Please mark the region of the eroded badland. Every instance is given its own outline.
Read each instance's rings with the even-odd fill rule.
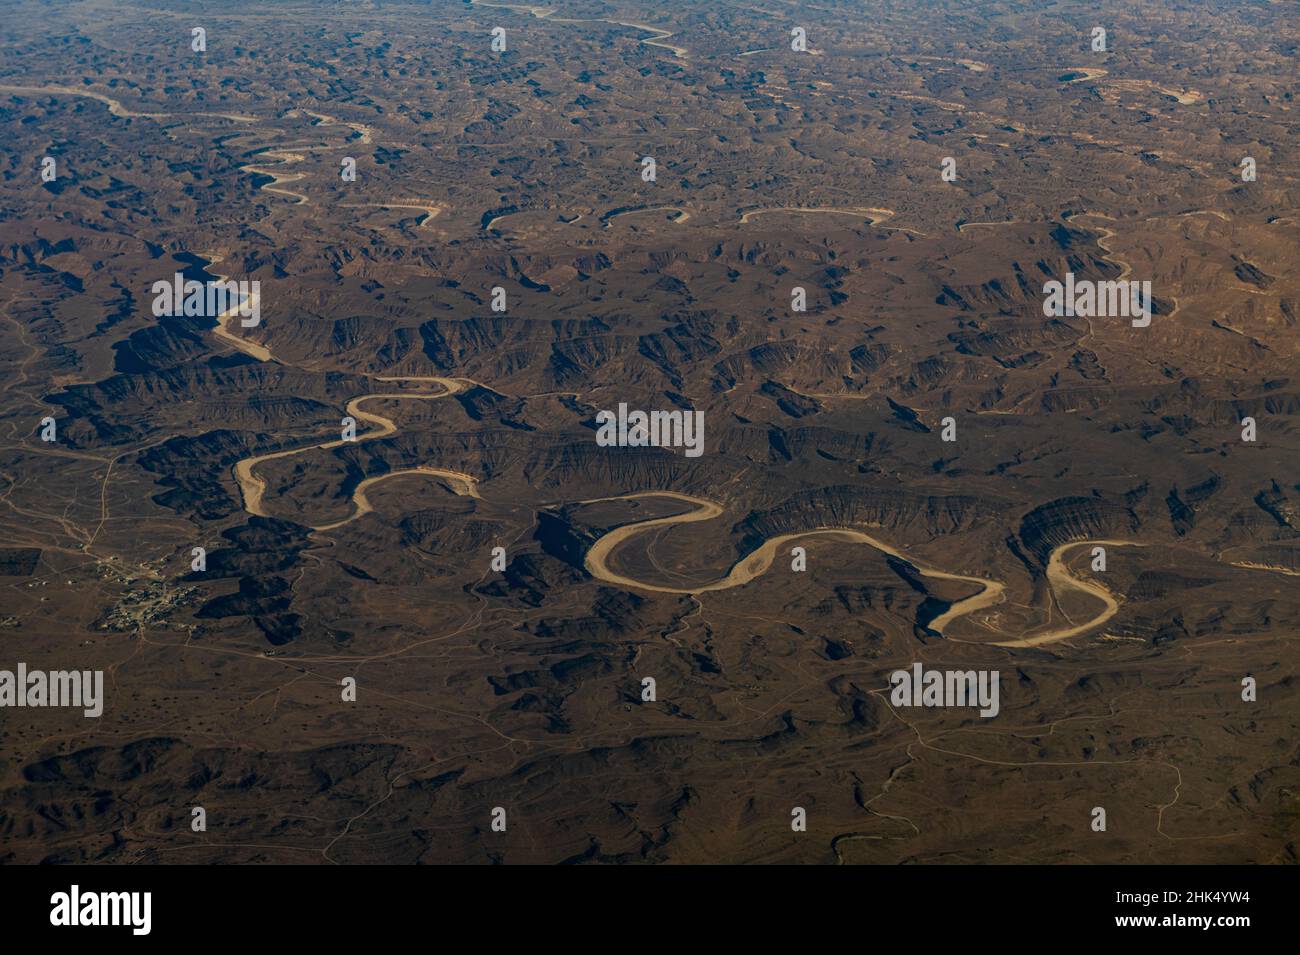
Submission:
[[[1300,620],[1300,306],[1295,3],[1159,3],[563,2],[537,7],[455,2],[138,2],[6,3],[0,49],[0,670],[103,671],[103,714],[47,704],[0,709],[0,860],[150,862],[1296,862],[1300,790],[1297,624]],[[889,674],[923,669],[999,674],[997,707],[894,705]],[[1044,313],[1045,284],[1150,282],[1149,324],[1114,314]],[[155,309],[155,284],[244,281],[240,309]]]

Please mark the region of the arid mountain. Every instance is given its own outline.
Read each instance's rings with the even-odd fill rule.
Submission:
[[[0,860],[11,862],[309,862],[1296,863],[1299,831],[1300,301],[1295,4],[965,2],[560,2],[20,2],[0,23],[0,680]],[[23,672],[100,674],[101,714],[16,682]],[[937,674],[936,696],[902,699],[902,675]],[[954,698],[964,674],[995,699]]]

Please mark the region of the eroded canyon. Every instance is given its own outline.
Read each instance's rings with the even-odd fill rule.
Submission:
[[[118,2],[14,3],[0,30],[0,316],[0,663],[104,671],[105,712],[7,708],[0,717],[0,860],[15,862],[1295,862],[1300,799],[1296,635],[1300,614],[1300,362],[1294,5],[1001,3],[673,3]],[[892,706],[888,674],[914,665],[1001,673],[1000,713]],[[598,414],[618,406],[703,413],[705,452],[597,443]],[[1043,313],[1044,283],[1070,275],[1092,282],[1151,281],[1151,321]],[[150,287],[179,271],[190,281],[257,280],[260,318],[152,313]]]

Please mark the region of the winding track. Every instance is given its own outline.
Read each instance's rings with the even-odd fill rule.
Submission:
[[[1067,552],[1079,547],[1096,545],[1107,546],[1145,546],[1137,542],[1117,540],[1092,540],[1073,542],[1057,546],[1051,553],[1046,573],[1049,583],[1054,592],[1059,592],[1058,588],[1083,592],[1101,600],[1104,605],[1103,610],[1094,618],[1081,624],[1055,629],[1034,635],[995,643],[996,646],[1016,648],[1036,647],[1065,640],[1091,630],[1112,618],[1118,612],[1119,604],[1110,591],[1091,581],[1081,579],[1070,575],[1064,565],[1064,557]]]
[[[354,441],[334,440],[245,458],[234,464],[234,475],[241,490],[244,508],[251,516],[272,517],[263,505],[267,482],[254,472],[260,463],[318,449],[325,450],[382,438],[396,433],[397,425],[391,418],[363,410],[361,404],[372,399],[436,399],[448,397],[466,390],[473,382],[467,379],[434,376],[422,377],[380,377],[376,380],[388,382],[406,381],[437,384],[443,391],[432,394],[404,392],[369,393],[351,398],[346,405],[346,414],[377,427],[358,436]],[[463,472],[428,466],[417,466],[397,470],[368,478],[359,483],[352,493],[353,513],[341,520],[311,527],[316,531],[328,531],[344,525],[373,510],[366,491],[379,482],[408,474],[428,475],[448,480],[460,495],[479,497],[476,478]],[[227,323],[239,313],[237,305],[218,316],[214,336],[260,361],[278,362],[269,349],[231,333]],[[223,256],[215,255],[207,261],[209,265],[220,262]],[[224,282],[229,277],[218,273]]]
[[[769,538],[732,567],[724,578],[692,587],[667,587],[621,575],[607,565],[614,550],[629,539],[659,527],[710,520],[723,514],[723,507],[715,502],[674,491],[648,491],[579,501],[583,504],[660,497],[692,504],[695,509],[681,514],[633,522],[614,528],[596,540],[585,556],[585,569],[598,580],[635,590],[691,596],[746,585],[770,569],[780,548],[792,540],[814,536],[829,536],[870,546],[915,568],[924,577],[978,584],[980,591],[953,603],[928,626],[940,635],[952,621],[1004,601],[1006,588],[1001,581],[947,572],[930,567],[857,528],[819,527]],[[236,463],[234,471],[247,513],[270,518],[263,504],[267,484],[254,471],[260,463],[317,449],[325,450],[390,436],[399,430],[392,418],[363,410],[362,403],[372,399],[411,399],[434,400],[457,394],[478,383],[466,378],[430,377],[377,377],[379,381],[429,382],[444,389],[434,394],[402,392],[367,393],[348,400],[347,414],[377,427],[349,442],[338,439],[246,458]],[[1053,594],[1071,590],[1085,593],[1103,602],[1101,611],[1085,622],[992,642],[993,646],[1009,648],[1035,648],[1063,641],[1101,627],[1118,613],[1119,603],[1110,591],[1094,582],[1070,575],[1063,560],[1068,552],[1082,546],[1144,546],[1135,541],[1090,540],[1060,544],[1050,555],[1046,575]],[[353,513],[340,520],[311,527],[315,531],[329,531],[345,525],[374,510],[366,492],[378,482],[414,473],[447,480],[459,495],[480,498],[477,478],[463,472],[429,466],[415,466],[364,479],[352,492]],[[263,361],[276,361],[269,350],[231,335],[225,328],[226,313],[213,333]]]
[[[603,228],[610,228],[612,223],[616,220],[628,216],[659,212],[671,212],[675,213],[671,220],[675,224],[685,223],[691,218],[691,214],[686,210],[678,206],[659,206],[625,210],[603,217]]]
[[[348,127],[360,136],[358,143],[362,145],[369,145],[373,143],[374,128],[361,123],[346,121],[324,114],[305,109],[301,111],[311,117],[316,119],[323,125],[331,125],[340,124]]]
[[[262,362],[275,362],[276,360],[270,351],[262,345],[231,333],[228,323],[239,316],[240,303],[217,316],[217,325],[212,331],[215,337],[242,352]],[[217,253],[209,256],[207,265],[217,264],[224,260],[224,255]],[[230,276],[219,273],[215,273],[222,282],[230,281]],[[249,298],[259,299],[260,293],[254,290]]]
[[[680,493],[658,491],[624,495],[603,500],[667,497],[696,505],[686,514],[640,521],[618,527],[599,537],[586,556],[586,569],[599,579],[622,586],[662,593],[695,594],[744,586],[769,570],[782,546],[793,540],[820,534],[868,545],[912,565],[922,576],[979,584],[979,593],[955,602],[929,626],[939,633],[952,621],[1005,600],[1005,586],[998,581],[944,572],[921,564],[884,542],[854,528],[820,527],[770,538],[735,564],[723,579],[689,588],[659,586],[617,574],[607,566],[613,551],[628,539],[666,525],[698,522],[722,515],[721,505]],[[426,378],[380,378],[385,381],[429,381],[444,389],[436,393],[387,392],[362,394],[347,401],[347,413],[376,427],[351,442],[337,440],[246,458],[234,466],[248,513],[270,517],[262,505],[267,483],[254,472],[260,463],[317,449],[325,450],[390,436],[399,429],[391,418],[363,410],[363,404],[373,399],[410,399],[433,400],[453,396],[469,387],[466,379],[434,377]],[[1090,620],[993,645],[1020,648],[1037,647],[1065,640],[1101,626],[1118,612],[1119,603],[1105,587],[1070,575],[1063,560],[1070,550],[1088,545],[1141,546],[1131,541],[1075,541],[1053,549],[1046,572],[1051,587],[1086,593],[1102,601],[1103,609]],[[462,472],[421,465],[364,479],[353,492],[354,513],[341,520],[313,527],[320,532],[340,527],[373,510],[365,491],[381,481],[408,474],[431,475],[450,481],[459,493],[478,498],[477,479]],[[478,6],[515,8],[558,23],[598,22],[638,29],[656,35],[639,42],[669,50],[679,57],[688,55],[685,49],[662,42],[675,34],[642,24],[608,19],[567,19],[553,16],[554,9],[474,2]],[[97,92],[69,87],[33,87],[0,85],[0,91],[80,96],[100,101],[117,117],[157,119],[180,114],[131,112],[117,100]],[[232,334],[227,325],[237,312],[233,309],[219,317],[214,336],[261,362],[277,361],[268,348]],[[742,224],[756,216],[776,212],[865,215],[873,225],[893,217],[892,210],[875,209],[788,208],[755,210],[741,215]],[[241,168],[271,177],[274,181],[260,188],[308,204],[308,196],[277,187],[306,178],[305,174],[284,174],[247,164]],[[1121,281],[1132,272],[1129,263],[1115,256],[1109,244],[1115,232],[1099,226],[1102,236],[1096,243],[1122,268]],[[387,208],[413,208],[427,213],[421,227],[442,210],[436,206],[395,203],[375,204]],[[261,153],[281,165],[302,161],[302,155],[277,149]],[[1175,92],[1148,84],[1185,104],[1196,102],[1200,95],[1192,91]],[[678,223],[687,221],[689,213],[672,207],[626,211],[622,215],[661,211],[679,211]],[[236,122],[257,122],[256,118],[222,113],[199,113]],[[364,144],[371,142],[371,128],[347,122]],[[338,122],[331,117],[308,113],[325,123]],[[1098,75],[1084,75],[1070,82],[1097,80]],[[959,229],[1001,223],[964,223]],[[1095,213],[1080,213],[1079,217],[1108,218]],[[1080,70],[1105,76],[1105,71]]]
[[[834,207],[777,207],[751,210],[741,214],[740,223],[745,224],[756,216],[783,213],[810,214],[831,214],[860,216],[869,220],[873,227],[897,215],[893,210],[883,208],[863,207],[840,208]]]
[[[1115,237],[1115,231],[1103,226],[1092,226],[1094,230],[1101,233],[1101,237],[1096,240],[1096,244],[1105,252],[1108,259],[1123,268],[1117,281],[1123,281],[1130,275],[1132,270],[1129,262],[1118,257],[1109,244]],[[1071,220],[1082,218],[1103,219],[1114,222],[1114,218],[1110,216],[1092,212],[1080,212],[1061,218]]]
[[[391,393],[370,393],[350,399],[346,407],[347,414],[378,427],[359,436],[353,441],[337,440],[255,456],[241,460],[235,466],[234,473],[242,492],[245,510],[257,516],[270,517],[262,503],[266,488],[266,482],[255,474],[255,468],[263,462],[300,454],[313,449],[328,450],[350,444],[356,444],[389,436],[397,431],[397,424],[388,417],[362,410],[361,403],[374,399],[439,399],[459,393],[469,387],[464,379],[436,378],[381,379],[392,380],[430,381],[445,387],[443,392],[428,394],[399,392]],[[316,531],[331,530],[348,523],[373,509],[365,492],[377,482],[408,474],[424,474],[447,479],[455,486],[459,494],[478,497],[476,478],[462,472],[427,466],[418,466],[389,472],[363,480],[353,492],[354,511],[349,517],[330,523],[311,526]]]
[[[1103,226],[1090,227],[1103,234],[1095,242],[1106,254],[1107,259],[1121,266],[1122,270],[1117,281],[1125,281],[1132,272],[1131,263],[1117,256],[1109,243],[1115,238],[1115,232]],[[1091,212],[1080,212],[1061,216],[1063,221],[1070,221],[1081,218],[1104,219],[1113,222],[1117,221],[1112,216]],[[1179,299],[1175,296],[1170,296],[1174,306],[1168,315],[1164,316],[1165,320],[1172,319],[1179,311]]]
[[[659,527],[710,520],[722,514],[723,508],[717,503],[677,492],[651,491],[578,502],[585,504],[609,501],[662,497],[696,505],[694,510],[678,515],[644,520],[622,525],[599,537],[584,558],[587,571],[603,582],[645,591],[693,596],[707,592],[724,590],[748,584],[769,570],[778,551],[789,541],[810,536],[824,535],[865,544],[911,565],[923,576],[976,584],[981,588],[977,594],[954,602],[945,612],[929,623],[929,628],[941,634],[952,621],[1005,600],[1005,585],[999,581],[945,572],[923,564],[895,548],[855,528],[823,527],[771,537],[735,564],[724,578],[691,587],[674,587],[652,584],[619,574],[607,565],[614,550],[628,540]],[[1109,591],[1095,583],[1071,576],[1063,561],[1068,551],[1088,545],[1121,546],[1141,546],[1131,541],[1101,540],[1069,542],[1052,550],[1046,574],[1054,591],[1065,590],[1081,591],[1101,600],[1104,608],[1085,623],[1050,629],[1033,635],[992,642],[994,646],[1013,648],[1039,647],[1059,642],[1102,626],[1118,612],[1119,603]]]
[[[530,13],[536,19],[547,19],[551,22],[570,24],[593,23],[603,23],[637,29],[655,34],[654,39],[641,39],[639,42],[647,46],[653,46],[668,50],[681,59],[687,57],[688,53],[686,49],[662,42],[676,34],[669,31],[639,23],[603,18],[564,18],[555,16],[557,9],[531,5],[482,2],[482,0],[471,0],[472,5],[487,8],[499,8]]]
[[[258,118],[235,114],[202,111],[182,113],[161,112],[157,113],[145,113],[128,110],[121,102],[102,93],[89,89],[55,85],[39,86],[0,84],[0,92],[7,92],[25,94],[66,95],[93,99],[106,105],[112,115],[122,118],[138,118],[161,119],[173,116],[205,116],[221,118],[235,122],[249,123],[258,122]]]
[[[906,227],[883,224],[894,218],[897,214],[894,210],[875,207],[773,207],[752,209],[741,213],[739,224],[747,224],[759,216],[783,213],[792,214],[845,215],[865,218],[873,228],[885,231],[903,232],[926,237],[926,234]]]
[[[829,536],[871,546],[914,567],[922,576],[943,580],[954,580],[979,585],[980,591],[953,603],[928,626],[940,635],[955,620],[1005,600],[1005,585],[1000,581],[946,572],[926,565],[857,528],[823,527],[771,537],[735,564],[724,578],[692,587],[667,587],[618,574],[607,565],[614,550],[627,540],[658,527],[710,520],[723,514],[722,506],[714,502],[673,491],[650,491],[587,500],[582,503],[662,497],[693,504],[695,509],[681,514],[629,523],[615,528],[598,538],[585,556],[585,567],[596,579],[623,587],[652,592],[686,595],[729,589],[750,583],[770,569],[779,550],[789,541],[812,536]],[[1070,549],[1095,544],[1122,546],[1135,545],[1129,541],[1079,541],[1057,546],[1050,557],[1046,575],[1053,590],[1078,590],[1101,600],[1104,608],[1091,620],[1030,635],[993,642],[995,646],[1014,648],[1039,647],[1065,640],[1102,626],[1118,612],[1119,603],[1109,591],[1095,583],[1072,577],[1064,566],[1064,556]],[[434,400],[458,394],[474,383],[469,378],[427,377],[378,377],[380,381],[426,382],[439,385],[443,390],[433,394],[401,392],[367,393],[348,400],[346,413],[377,428],[359,436],[354,443],[379,439],[397,433],[397,424],[391,418],[363,410],[362,404],[371,399],[411,399]],[[429,466],[416,466],[364,479],[352,492],[353,512],[343,519],[311,527],[315,531],[329,531],[345,525],[374,510],[366,492],[381,481],[413,473],[447,480],[460,495],[480,498],[477,478],[463,472]],[[238,461],[233,470],[241,490],[245,511],[256,516],[270,517],[263,504],[267,483],[255,473],[259,464],[317,449],[328,450],[350,443],[340,439],[254,456]],[[276,361],[270,350],[230,334],[224,323],[237,309],[222,315],[213,334],[262,361]]]
[[[259,186],[262,190],[295,199],[298,205],[309,204],[309,197],[304,194],[279,187],[283,184],[295,182],[307,178],[305,173],[286,174],[254,164],[242,164],[239,169],[270,177],[273,182]],[[278,149],[265,149],[258,154],[276,160],[277,165],[285,165],[303,161],[305,157],[301,154]]]
[[[370,208],[393,209],[406,209],[422,211],[424,215],[417,220],[415,228],[420,229],[429,229],[433,220],[437,218],[444,210],[444,206],[430,202],[419,202],[412,200],[406,201],[376,202],[369,203],[345,204],[344,208]]]

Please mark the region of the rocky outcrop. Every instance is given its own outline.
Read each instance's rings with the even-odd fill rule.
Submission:
[[[927,495],[896,489],[872,488],[841,485],[802,492],[774,507],[752,512],[731,529],[741,536],[737,546],[738,553],[749,553],[770,537],[822,527],[847,527],[860,526],[884,528],[902,537],[911,535],[929,537],[968,531],[978,520],[996,517],[1002,509],[997,503],[966,495]]]
[[[1095,496],[1061,498],[1035,508],[1024,515],[1019,528],[1019,538],[1027,552],[1042,566],[1046,566],[1052,551],[1058,546],[1075,541],[1104,538],[1123,539],[1136,533],[1140,524],[1139,516],[1126,504]]]

